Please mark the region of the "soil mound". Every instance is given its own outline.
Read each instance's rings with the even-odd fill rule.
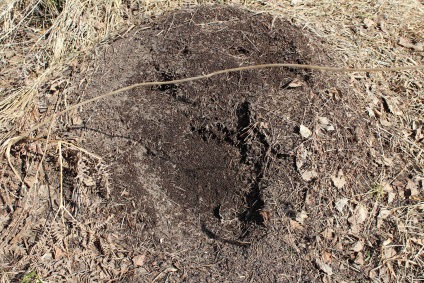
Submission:
[[[288,282],[313,282],[322,275],[316,265],[316,254],[310,240],[325,229],[325,214],[332,215],[331,201],[336,194],[330,188],[317,190],[328,185],[328,175],[342,168],[354,174],[359,160],[366,157],[357,149],[362,140],[361,131],[365,126],[355,119],[355,108],[347,107],[343,100],[343,90],[337,87],[335,78],[314,71],[293,69],[264,69],[225,74],[207,79],[182,84],[136,89],[99,102],[81,113],[85,128],[73,131],[84,138],[84,147],[103,156],[109,165],[112,188],[112,204],[107,209],[115,214],[116,228],[128,246],[147,254],[142,267],[134,268],[130,280],[163,280],[197,282]],[[147,81],[164,81],[200,75],[228,68],[265,63],[291,63],[329,65],[332,60],[315,38],[286,21],[264,14],[259,14],[228,7],[200,7],[170,14],[143,27],[136,28],[107,47],[84,93],[91,97],[131,84]]]

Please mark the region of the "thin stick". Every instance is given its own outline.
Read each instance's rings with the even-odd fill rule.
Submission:
[[[398,71],[413,70],[424,69],[424,65],[398,67],[382,68],[345,68],[297,64],[276,63],[272,64],[265,64],[248,66],[226,69],[217,71],[207,74],[186,78],[168,81],[158,82],[160,81],[138,83],[112,91],[107,93],[87,100],[71,106],[55,114],[59,116],[74,109],[85,105],[122,92],[131,90],[138,87],[172,84],[176,84],[198,80],[205,79],[222,74],[256,69],[279,68],[287,68],[306,69],[333,72],[375,72]],[[28,136],[33,131],[49,122],[51,118],[51,116],[44,121],[36,125],[21,135],[18,139],[14,138],[14,143]]]

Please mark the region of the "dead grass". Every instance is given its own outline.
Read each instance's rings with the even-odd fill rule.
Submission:
[[[400,45],[399,40],[402,36],[416,43],[424,43],[424,6],[418,0],[396,1],[314,1],[310,0],[264,1],[257,0],[235,1],[116,1],[95,0],[87,1],[33,0],[25,1],[11,0],[0,3],[0,44],[0,142],[5,142],[30,128],[48,115],[68,106],[66,98],[66,82],[61,79],[70,67],[89,68],[83,62],[96,56],[96,46],[127,31],[145,19],[175,8],[203,3],[224,3],[242,5],[256,11],[264,11],[283,17],[315,34],[333,50],[345,67],[385,67],[423,64],[423,53]],[[55,142],[28,140],[17,144],[14,148],[2,147],[3,152],[12,150],[11,163],[18,168],[22,158],[27,174],[20,180],[3,165],[0,194],[4,211],[0,216],[2,246],[0,251],[7,256],[0,260],[3,283],[35,269],[35,277],[63,280],[66,274],[54,273],[74,261],[72,252],[87,260],[72,280],[114,279],[125,273],[131,252],[122,250],[113,243],[113,234],[106,234],[108,216],[100,216],[101,199],[94,198],[92,192],[99,189],[93,184],[102,183],[101,190],[108,191],[107,179],[104,175],[104,165],[93,156],[74,146],[75,141],[52,138]],[[422,279],[419,270],[424,268],[423,254],[424,246],[424,203],[423,199],[424,165],[424,72],[420,70],[398,72],[361,74],[349,74],[349,95],[366,102],[369,122],[375,126],[375,139],[369,142],[374,146],[369,157],[390,167],[396,166],[398,159],[408,164],[397,176],[388,178],[383,168],[379,179],[370,181],[370,191],[379,186],[384,197],[394,194],[396,199],[408,197],[409,201],[402,205],[369,196],[347,196],[354,210],[363,205],[369,207],[371,217],[377,217],[381,227],[393,227],[382,234],[383,241],[375,255],[377,264],[368,274],[381,282],[398,281],[411,282]],[[104,226],[90,222],[80,223],[71,218],[75,212],[63,205],[62,181],[74,182],[60,176],[65,169],[77,180],[80,195],[74,199],[87,214],[105,220]],[[57,159],[57,168],[46,168],[42,165],[45,158]],[[42,109],[43,99],[55,100],[53,109]],[[36,219],[48,209],[53,209],[53,217],[46,219]],[[51,194],[58,202],[47,203],[45,194]],[[45,136],[49,129],[41,129],[33,136]],[[57,261],[54,267],[46,265],[52,257]],[[37,242],[30,250],[22,243]],[[100,261],[94,258],[102,254],[106,260]],[[389,145],[390,151],[385,150],[381,144]],[[358,186],[365,186],[361,180],[356,180]],[[356,176],[347,176],[354,183]]]

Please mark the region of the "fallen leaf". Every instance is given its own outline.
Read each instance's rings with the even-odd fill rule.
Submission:
[[[297,78],[295,79],[290,83],[289,83],[288,87],[291,88],[295,88],[300,87],[304,85],[304,82]]]
[[[336,246],[334,246],[338,249],[336,250],[343,251],[344,249],[343,244],[341,242],[337,242]]]
[[[368,113],[368,114],[371,118],[375,118],[376,117],[375,113],[371,107],[366,107],[366,109]]]
[[[16,54],[13,50],[6,50],[4,54],[6,59],[10,59],[12,57]]]
[[[360,241],[358,241],[351,247],[351,251],[352,250],[355,252],[359,252],[363,250],[364,246],[364,242]]]
[[[391,213],[391,210],[386,209],[382,208],[384,209],[381,209],[379,214],[378,217],[382,219],[386,219]]]
[[[310,130],[302,124],[301,126],[300,124],[300,131],[299,131],[302,137],[305,138],[309,138],[312,134],[311,130]]]
[[[303,225],[304,223],[304,221],[307,217],[308,219],[308,216],[306,212],[307,211],[302,210],[302,211],[296,214],[296,218],[295,220],[301,224]]]
[[[0,230],[1,232],[4,226],[9,220],[10,218],[8,214],[4,215],[0,215]]]
[[[384,127],[388,127],[392,126],[392,123],[390,122],[386,119],[381,118],[380,121],[381,125],[386,126]]]
[[[64,251],[62,249],[58,247],[54,247],[54,259],[56,260],[60,258],[64,255],[65,255]]]
[[[134,257],[133,258],[132,260],[135,267],[140,267],[144,265],[146,256],[145,254],[140,254],[142,255],[138,255]]]
[[[317,178],[318,176],[317,172],[313,171],[305,171],[302,175],[302,179],[309,182],[310,181],[311,181]]]
[[[377,273],[376,269],[371,269],[369,272],[368,277],[369,275],[369,278],[373,280],[374,279],[377,277]]]
[[[324,272],[328,275],[331,276],[333,273],[332,268],[327,264],[318,259],[315,259],[316,264],[320,270]]]
[[[318,117],[318,120],[321,125],[322,126],[326,127],[329,123],[329,121],[327,117]]]
[[[400,45],[407,48],[414,49],[412,50],[417,51],[421,52],[424,51],[424,47],[423,43],[414,43],[409,39],[404,37],[400,37],[398,43]]]
[[[335,129],[330,123],[327,117],[318,117],[318,121],[320,125],[321,128],[327,131],[334,131]]]
[[[385,259],[389,259],[394,257],[397,254],[395,249],[392,247],[387,247],[385,248],[384,249],[383,258]]]
[[[301,3],[303,0],[291,0],[291,5],[294,6],[292,5],[297,5]]]
[[[301,224],[296,221],[290,219],[290,221],[289,222],[292,229],[295,230],[303,231],[304,229],[304,228]]]
[[[47,254],[46,252],[43,256],[42,255],[40,259],[45,262],[51,261],[53,258],[53,257],[52,253],[47,252]]]
[[[397,229],[398,227],[399,232],[403,233],[407,233],[407,230],[404,222],[399,220],[397,224]]]
[[[383,241],[382,246],[385,247],[392,243],[393,241],[393,236],[391,235],[390,234],[389,238]]]
[[[81,117],[77,116],[75,117],[73,117],[72,120],[72,124],[75,126],[79,126],[83,124],[83,119],[82,121]]]
[[[398,105],[399,103],[397,98],[387,97],[385,97],[383,96],[384,103],[386,104],[389,111],[391,113],[398,116],[403,115],[403,113],[400,109]]]
[[[328,132],[334,131],[335,129],[333,125],[328,125],[326,129]]]
[[[335,204],[336,209],[340,212],[343,212],[344,207],[345,207],[348,202],[348,199],[346,198],[340,198],[342,199],[338,199]]]
[[[382,19],[380,18],[378,22],[378,25],[380,29],[383,33],[389,34],[390,32],[388,28],[387,27],[386,22]]]
[[[267,210],[260,210],[260,212],[259,213],[263,220],[263,224],[266,226],[269,226],[271,219],[271,212]]]
[[[358,204],[353,214],[348,220],[348,221],[354,225],[360,224],[364,222],[367,218],[368,211],[367,210],[363,205],[359,204]]]
[[[328,263],[332,261],[332,253],[324,250],[322,253],[323,262],[326,263]]]
[[[93,178],[89,176],[84,176],[83,180],[84,184],[88,187],[95,186],[96,184]]]
[[[365,19],[364,20],[364,25],[365,25],[367,29],[375,25],[375,22],[372,20],[367,18]]]
[[[419,195],[418,185],[412,180],[410,179],[408,179],[408,182],[405,191],[405,198],[408,194],[408,198],[410,195],[411,197]]]
[[[382,182],[381,187],[382,185],[382,191],[387,193],[388,197],[388,203],[390,204],[394,199],[396,195],[393,190],[393,187],[389,184],[391,183],[386,182]]]
[[[327,227],[321,234],[326,240],[331,241],[334,237],[335,235],[334,230],[331,230],[333,229]]]
[[[390,279],[390,274],[388,268],[386,267],[382,267],[381,269],[380,267],[379,278],[380,276],[380,281],[382,281],[384,283],[389,283],[391,278]]]
[[[337,187],[339,189],[343,188],[345,186],[346,182],[343,171],[341,170],[339,170],[337,174],[338,175],[331,176],[331,178],[335,187]]]
[[[359,252],[356,257],[354,262],[359,265],[364,265],[364,257],[362,252]]]
[[[382,159],[382,163],[387,166],[389,167],[393,166],[394,163],[393,158],[385,157],[383,155]]]

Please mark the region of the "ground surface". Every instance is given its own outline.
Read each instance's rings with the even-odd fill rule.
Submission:
[[[83,280],[122,280],[130,282],[269,282],[364,281],[391,282],[406,271],[404,279],[424,277],[418,263],[407,267],[398,259],[416,256],[405,243],[396,213],[388,209],[387,204],[399,210],[415,205],[420,198],[420,180],[411,175],[414,166],[407,158],[391,147],[389,134],[378,129],[368,113],[366,100],[351,94],[349,77],[306,70],[278,68],[230,73],[198,81],[135,89],[86,106],[61,120],[55,133],[79,144],[80,148],[101,156],[103,161],[72,147],[66,148],[63,158],[49,152],[43,170],[50,178],[31,200],[40,207],[20,229],[20,236],[2,235],[3,243],[18,244],[30,249],[24,257],[23,247],[11,247],[1,264],[17,262],[21,272],[10,272],[12,279],[20,279],[31,266],[41,278]],[[137,27],[99,50],[100,55],[87,71],[70,68],[68,103],[72,104],[137,82],[173,80],[240,66],[269,63],[291,63],[340,66],[339,57],[315,36],[277,17],[223,6],[201,7],[170,13]],[[28,181],[35,174],[28,163],[40,161],[42,140],[28,144],[17,144],[12,150],[13,162]],[[408,245],[419,245],[421,211],[408,210],[408,216],[418,228]],[[46,224],[57,218],[63,225],[45,231],[36,219],[41,217]],[[59,187],[61,169],[63,173],[63,199],[49,187]],[[43,206],[43,201],[60,208],[55,215]],[[19,227],[17,220],[4,218],[9,227]],[[380,111],[390,113],[392,105],[388,101]],[[17,211],[27,203],[24,197],[14,207]],[[27,229],[31,222],[41,226]],[[16,182],[9,173],[10,183]]]
[[[186,278],[189,282],[220,281],[292,281],[313,282],[323,275],[315,263],[321,254],[311,241],[326,229],[328,219],[334,212],[336,198],[343,196],[343,190],[332,190],[328,176],[341,170],[360,178],[375,178],[374,168],[364,163],[366,152],[362,145],[368,135],[364,112],[355,113],[357,105],[347,107],[343,89],[337,89],[336,80],[330,76],[302,70],[273,69],[232,73],[205,80],[178,85],[168,85],[146,89],[137,89],[104,101],[85,110],[81,116],[86,128],[79,132],[84,139],[83,147],[105,157],[110,167],[112,188],[112,201],[121,205],[113,209],[118,230],[134,246],[142,245],[146,258],[142,278],[149,281],[157,276],[155,263],[175,271],[162,275],[176,281]],[[250,13],[231,8],[199,8],[165,16],[145,30],[137,30],[109,46],[86,92],[90,97],[137,82],[172,80],[239,66],[277,62],[327,65],[331,58],[312,36],[279,19],[266,15]],[[343,270],[341,263],[335,263],[334,271],[339,278],[363,279],[367,277],[364,271]],[[299,132],[300,124],[314,130],[313,139],[303,139]],[[320,129],[319,117],[326,117],[335,130]],[[315,179],[308,183],[300,176],[306,172],[317,172]],[[311,224],[301,216],[313,219]],[[294,80],[299,86],[289,86]]]

